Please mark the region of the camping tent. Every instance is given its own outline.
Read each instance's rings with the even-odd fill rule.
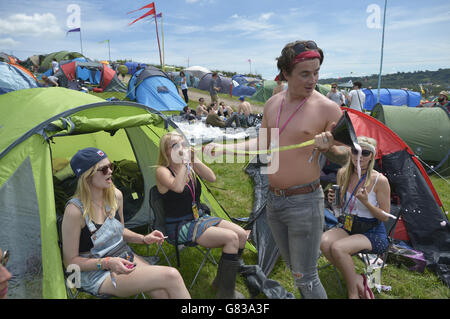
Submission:
[[[184,70],[186,81],[187,86],[190,87],[197,87],[199,82],[199,79]],[[166,72],[170,77],[175,84],[179,86],[181,82],[181,79],[180,72]]]
[[[273,80],[266,80],[262,82],[260,87],[259,87],[251,98],[251,100],[262,102],[264,102],[264,103],[272,96],[273,90],[277,85],[277,82]]]
[[[138,71],[133,75],[128,84],[127,97],[132,100],[136,100],[137,102],[148,106],[159,111],[180,111],[187,105],[181,97],[175,84],[171,80],[167,74],[159,69],[150,66]]]
[[[67,63],[61,63],[60,68],[55,75],[59,80],[61,86],[68,87],[69,83],[79,78],[90,81],[91,83],[98,84],[101,89],[106,92],[116,91],[117,92],[126,92],[126,87],[118,78],[115,71],[105,64],[94,62],[84,62],[75,60]]]
[[[66,60],[73,60],[74,58],[83,57],[83,55],[77,52],[59,51],[47,55],[43,60],[40,66],[39,71],[40,73],[47,71],[50,67],[51,69],[53,59],[54,59],[58,62]]]
[[[200,66],[193,66],[186,68],[184,71],[189,73],[195,77],[199,79],[200,79],[206,74],[211,72],[210,70],[204,67]]]
[[[19,68],[15,65],[3,62],[0,62],[0,95],[11,91],[39,87],[37,81],[27,73],[22,70],[22,68]]]
[[[245,96],[249,97],[253,96],[256,92],[256,89],[253,87],[242,84],[240,85],[232,88],[232,95],[235,96]]]
[[[19,60],[14,56],[6,54],[7,53],[0,52],[0,60],[1,62],[5,62],[15,66],[16,68],[21,70],[22,72],[27,74],[30,77],[37,81],[37,80],[33,73],[28,69],[24,66],[19,64]]]
[[[142,67],[140,68],[144,68],[148,65],[141,63],[143,64],[136,62],[126,62],[125,65],[128,69],[128,74],[129,74],[133,75],[137,70],[138,66]]]
[[[13,251],[7,267],[13,274],[15,280],[10,281],[8,297],[13,298],[65,298],[66,294],[56,223],[57,207],[55,201],[58,196],[55,186],[57,179],[71,180],[72,171],[65,177],[53,173],[58,163],[68,162],[78,149],[90,146],[101,148],[113,162],[125,159],[136,163],[143,178],[143,191],[133,194],[122,191],[125,200],[138,201],[137,211],[125,212],[125,226],[131,229],[144,226],[151,222],[148,197],[150,188],[155,185],[154,168],[157,157],[160,137],[176,125],[160,113],[140,104],[125,101],[109,102],[93,95],[57,87],[30,89],[11,92],[0,96],[0,168],[0,224],[2,228],[0,235],[0,248]],[[217,216],[230,220],[220,205],[202,182],[202,201],[208,204]]]
[[[439,197],[423,167],[403,140],[385,125],[362,112],[345,108],[349,115],[358,136],[366,136],[374,138],[378,141],[376,169],[387,177],[391,186],[392,201],[391,208],[392,213],[400,211],[402,218],[398,224],[405,227],[413,248],[423,252],[429,267],[450,287],[450,228],[440,226],[441,221],[447,220]],[[270,231],[265,220],[265,209],[268,183],[266,175],[260,175],[260,168],[263,164],[257,162],[248,166],[246,170],[252,177],[255,183],[254,208],[250,216],[247,228],[252,230],[251,235],[258,251],[258,264],[268,277],[279,256],[278,248],[274,244]],[[396,229],[402,229],[399,225]]]
[[[450,119],[445,110],[439,107],[425,108],[415,108],[394,106],[377,104],[373,109],[371,115],[384,124],[392,130],[405,141],[414,152],[418,156],[424,161],[433,165],[439,165],[439,171],[450,175],[450,160],[448,155],[450,151]]]
[[[233,88],[234,87],[238,86],[238,83],[233,81],[232,79],[218,74],[216,81],[216,84],[220,89],[219,93],[230,94]],[[207,73],[201,77],[199,82],[197,88],[201,90],[209,91],[209,88],[210,82],[212,78],[212,73]]]
[[[420,93],[408,90],[380,88],[380,98],[379,102],[384,105],[392,105],[399,106],[406,105],[410,107],[415,107],[420,105],[421,97]],[[377,102],[378,96],[378,89],[363,89],[364,94],[366,95],[366,99],[364,105],[364,109],[371,111]]]

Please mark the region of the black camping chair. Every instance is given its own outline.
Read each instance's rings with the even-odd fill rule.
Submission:
[[[165,219],[165,214],[162,201],[161,195],[158,190],[156,185],[151,188],[150,193],[150,206],[152,211],[152,215],[153,221],[151,224],[153,230],[158,230],[165,234],[166,234]],[[167,239],[166,241],[170,244],[175,247],[175,253],[177,260],[177,264],[179,268],[181,264],[180,257],[180,252],[186,248],[195,247],[203,256],[202,261],[189,287],[190,290],[195,283],[197,278],[199,274],[206,262],[206,260],[210,260],[215,266],[219,266],[218,265],[211,253],[211,248],[204,250],[199,248],[198,244],[194,243],[186,244],[180,244],[177,242]],[[169,266],[172,266],[170,260],[173,256],[168,257],[162,245],[158,249],[158,251],[161,250]]]

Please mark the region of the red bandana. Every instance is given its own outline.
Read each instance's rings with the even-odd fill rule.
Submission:
[[[310,51],[305,51],[297,55],[293,61],[292,64],[293,65],[300,62],[311,59],[318,58],[320,59],[321,56],[320,55],[317,51],[313,50],[308,50]]]

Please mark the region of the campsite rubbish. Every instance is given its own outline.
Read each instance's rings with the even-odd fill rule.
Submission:
[[[388,256],[388,261],[392,264],[404,264],[409,270],[423,273],[425,269],[426,265],[426,261],[422,252],[415,250],[403,243],[404,244],[395,244],[391,246],[390,252]]]

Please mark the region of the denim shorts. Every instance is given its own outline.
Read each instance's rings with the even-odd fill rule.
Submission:
[[[95,296],[102,296],[99,292],[99,290],[104,281],[107,277],[108,276],[110,276],[110,271],[104,270],[95,270],[93,271],[82,271],[81,274],[81,288],[85,291]]]

